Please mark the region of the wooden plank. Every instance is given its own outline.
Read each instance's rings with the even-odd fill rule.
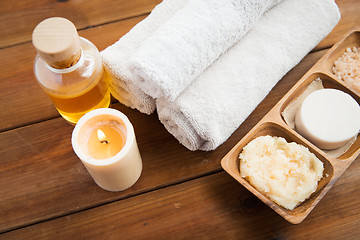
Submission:
[[[1,157],[0,180],[0,217],[0,232],[63,215],[69,213],[151,190],[220,170],[220,160],[276,103],[294,84],[326,51],[321,51],[309,55],[294,69],[287,74],[274,88],[267,97],[232,136],[229,140],[215,151],[209,152],[191,152],[179,144],[165,129],[157,118],[156,114],[148,116],[117,103],[113,107],[119,109],[127,115],[134,126],[140,150],[142,154],[144,163],[144,172],[138,183],[132,189],[119,193],[110,193],[102,190],[96,186],[72,150],[70,138],[73,127],[60,118],[1,133],[0,135],[0,153]]]
[[[360,190],[360,161],[356,161],[340,179],[306,219],[300,225],[293,225],[287,222],[259,200],[224,172],[211,175],[127,199],[86,211],[70,215],[0,235],[0,239],[109,239],[251,239],[316,239],[320,240],[335,239],[360,239],[360,202],[357,194]]]
[[[341,19],[337,25],[333,30],[324,40],[320,42],[316,49],[322,49],[327,48],[331,46],[336,42],[340,40],[344,35],[352,29],[356,27],[360,27],[360,15],[358,14],[360,10],[360,1],[356,0],[335,0],[340,10],[341,15]]]
[[[229,148],[225,147],[218,152],[206,153],[188,151],[183,147],[162,127],[155,114],[151,116],[146,116],[134,110],[129,109],[118,104],[113,107],[119,109],[127,115],[134,126],[140,150],[143,158],[144,168],[141,178],[135,186],[126,191],[115,193],[104,191],[96,185],[72,150],[70,139],[73,127],[60,118],[6,132],[0,135],[1,148],[0,153],[1,157],[0,182],[0,232],[16,227],[39,221],[119,199],[198,176],[220,168],[219,160]]]
[[[2,0],[0,3],[0,30],[1,34],[0,43],[0,48],[30,41],[32,32],[36,25],[45,18],[57,16],[67,18],[73,22],[79,30],[81,29],[133,17],[149,13],[162,0],[134,0],[130,1],[124,0],[94,0],[90,1],[82,0],[73,1],[63,0],[50,1],[46,0],[32,0],[22,1]]]
[[[120,20],[149,13],[161,0],[152,1],[150,0],[136,0],[128,1],[124,0],[118,1],[107,0],[101,1],[74,1],[60,0],[54,1],[50,4],[45,0],[16,1],[6,0],[2,0],[0,4],[0,31],[3,35],[0,39],[0,48],[2,48],[29,41],[31,40],[31,34],[34,28],[39,22],[48,17],[58,16],[65,17],[74,22],[78,29],[82,29],[106,23]],[[360,2],[356,0],[336,0],[342,14],[342,19],[340,23],[330,35],[328,39],[324,41],[319,45],[322,49],[328,47],[337,40],[349,29],[355,26],[359,26],[360,16],[357,14],[360,9]]]
[[[0,131],[27,124],[41,121],[60,116],[50,100],[38,85],[33,74],[33,63],[36,53],[31,43],[21,45],[0,50]],[[133,27],[137,23],[145,17],[142,16],[107,25],[89,29],[79,32],[80,36],[90,39],[100,50],[102,50],[116,41]]]

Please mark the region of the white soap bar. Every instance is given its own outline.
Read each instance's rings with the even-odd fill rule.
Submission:
[[[334,149],[343,145],[358,133],[360,128],[360,108],[357,102],[348,94],[336,89],[323,89],[314,92],[307,96],[298,110],[296,115],[295,122],[296,129],[299,133],[321,149]]]

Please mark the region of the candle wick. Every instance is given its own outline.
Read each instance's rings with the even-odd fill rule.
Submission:
[[[103,143],[107,144],[110,143],[106,140],[101,140],[100,143],[103,144]]]

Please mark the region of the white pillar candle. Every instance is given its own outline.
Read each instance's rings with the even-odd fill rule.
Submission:
[[[133,127],[127,117],[122,113],[114,109],[106,108],[94,110],[84,115],[78,122],[72,134],[72,145],[75,152],[82,162],[96,183],[105,190],[112,191],[121,191],[130,187],[139,179],[142,169],[142,162],[139,150],[137,144]]]
[[[360,108],[358,103],[348,94],[336,89],[321,89],[313,92],[305,98],[296,115],[295,122],[296,130],[315,145],[322,149],[334,149],[340,147],[348,142],[352,138],[358,134],[360,127]]]

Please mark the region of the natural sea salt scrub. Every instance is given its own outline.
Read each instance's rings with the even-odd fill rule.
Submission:
[[[332,70],[335,75],[338,79],[342,80],[355,90],[360,93],[360,48],[353,47],[351,48],[347,48],[345,52],[335,61]]]
[[[317,189],[318,181],[322,178],[324,167],[322,162],[304,146],[293,142],[289,143],[282,137],[273,137],[268,135],[257,137],[245,146],[239,156],[240,160],[240,175],[244,178],[254,187],[273,201],[283,207],[292,210],[299,204],[308,198]]]

